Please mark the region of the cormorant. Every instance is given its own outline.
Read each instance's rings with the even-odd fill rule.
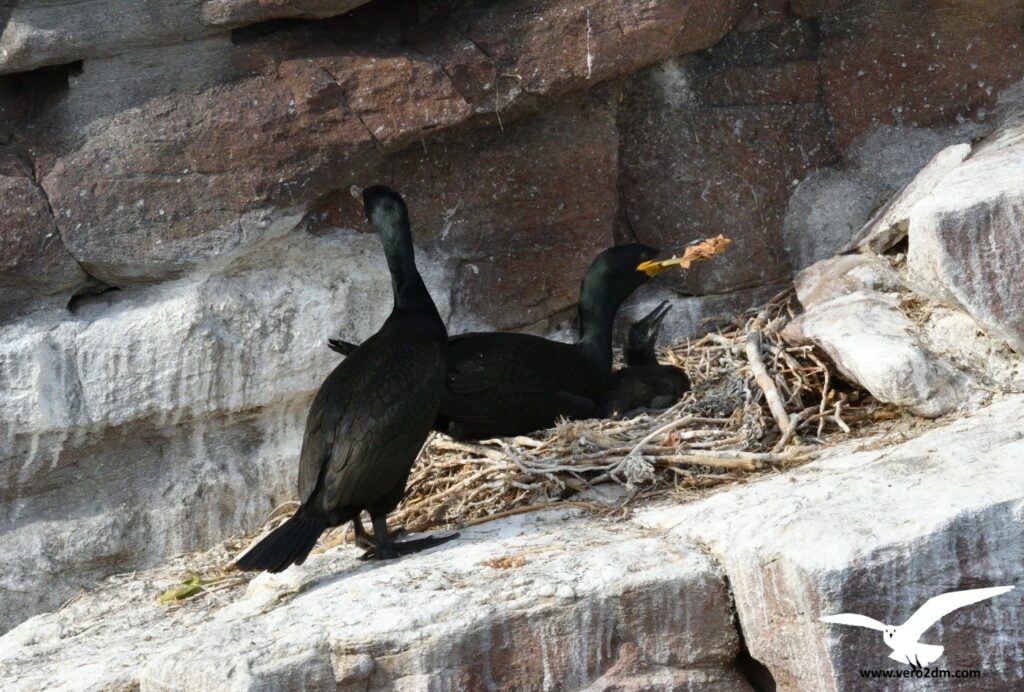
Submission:
[[[575,344],[567,344],[532,335],[504,332],[463,334],[449,338],[449,359],[445,387],[435,428],[460,441],[523,434],[550,427],[561,417],[577,419],[599,415],[602,401],[611,376],[612,362],[612,327],[618,308],[633,291],[668,266],[656,260],[659,250],[642,244],[634,243],[612,247],[602,252],[589,267],[581,284],[579,308],[579,338]],[[354,347],[346,342],[332,339],[328,342],[332,349],[344,354]]]
[[[437,545],[456,536],[398,542],[387,532],[386,517],[402,499],[409,472],[434,422],[442,395],[447,354],[447,331],[416,267],[407,210],[401,196],[388,188],[376,185],[362,191],[365,213],[382,241],[392,279],[394,306],[384,326],[334,369],[318,390],[308,415],[300,458],[298,486],[301,505],[294,515],[236,561],[240,569],[280,572],[292,564],[303,564],[323,530],[352,520],[359,540],[368,541],[359,517],[363,509],[372,516],[374,557],[387,558]]]
[[[658,364],[655,347],[662,321],[672,307],[668,301],[664,301],[650,313],[631,327],[624,353],[626,366],[613,373],[604,401],[603,414],[610,417],[619,417],[631,411],[642,408],[660,409],[673,405],[690,387],[690,380],[682,369],[671,365]]]

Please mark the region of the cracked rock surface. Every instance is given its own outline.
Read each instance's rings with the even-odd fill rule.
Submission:
[[[858,670],[890,667],[889,652],[877,631],[829,625],[817,621],[820,616],[844,612],[863,614],[890,624],[901,624],[928,598],[949,591],[988,586],[1017,585],[1005,598],[950,614],[926,633],[921,640],[946,647],[940,668],[984,670],[984,678],[970,681],[971,690],[1012,690],[1024,674],[1024,595],[1021,566],[1024,555],[1024,431],[1024,395],[1012,395],[962,419],[895,446],[881,446],[867,441],[840,448],[799,469],[680,507],[656,508],[638,513],[639,524],[666,532],[680,541],[702,544],[729,577],[738,616],[751,655],[768,667],[781,690],[864,690]],[[908,680],[889,689],[917,689],[915,680]]]
[[[351,184],[389,183],[408,197],[423,272],[452,331],[499,328],[568,334],[582,271],[609,244],[638,239],[677,252],[691,240],[722,232],[735,239],[723,259],[654,281],[622,313],[635,319],[663,298],[675,302],[662,335],[678,339],[769,298],[806,265],[848,245],[874,209],[948,143],[961,146],[887,215],[886,247],[905,226],[932,240],[910,250],[915,276],[948,306],[923,325],[917,340],[961,371],[988,371],[978,384],[991,390],[1021,379],[1019,362],[989,339],[963,339],[978,325],[1019,349],[1021,290],[998,276],[1015,276],[1020,248],[1007,246],[990,264],[989,241],[1020,236],[1019,143],[999,97],[1024,76],[1022,0],[914,2],[891,0],[637,0],[419,1],[137,0],[32,0],[0,8],[0,550],[19,557],[0,573],[0,632],[116,572],[143,568],[256,527],[269,510],[289,497],[302,417],[317,384],[336,361],[323,345],[330,335],[360,341],[375,330],[391,302],[378,246],[346,191]],[[641,665],[623,653],[621,672]],[[967,145],[996,128],[995,138]],[[949,200],[972,199],[969,210]]]
[[[11,689],[55,688],[94,689],[118,687],[245,690],[266,689],[528,689],[665,685],[681,689],[741,689],[746,686],[734,663],[740,649],[726,585],[717,567],[699,551],[678,546],[636,526],[589,520],[558,511],[494,522],[466,530],[449,548],[385,563],[359,563],[349,545],[311,557],[307,564],[276,576],[260,575],[226,605],[201,611],[186,607],[171,614],[153,600],[155,583],[142,579],[100,595],[103,605],[88,598],[53,616],[41,616],[0,639],[0,666]],[[504,557],[522,558],[521,566],[502,569],[481,563]],[[36,622],[58,638],[43,635]]]
[[[762,664],[781,690],[863,690],[858,669],[887,667],[887,649],[875,631],[825,625],[818,617],[848,610],[899,624],[926,599],[948,590],[1018,583],[1024,542],[1024,468],[1018,462],[1024,450],[1024,397],[1017,394],[903,444],[884,446],[868,438],[844,445],[789,473],[765,477],[687,504],[651,506],[628,520],[598,519],[563,510],[526,514],[467,528],[459,539],[431,551],[384,563],[361,563],[351,545],[332,548],[279,575],[258,575],[247,587],[205,597],[168,611],[154,597],[186,575],[172,568],[114,579],[55,613],[36,616],[0,638],[0,667],[7,689],[310,689],[612,689],[745,690],[752,684],[742,672],[739,626],[751,656]],[[944,667],[981,669],[987,674],[973,689],[1010,690],[1024,673],[1024,593],[1019,590],[948,616],[926,634],[925,641],[946,647]]]

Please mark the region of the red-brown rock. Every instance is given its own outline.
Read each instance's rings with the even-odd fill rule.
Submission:
[[[702,95],[706,103],[715,106],[814,103],[820,93],[818,64],[810,59],[763,66],[741,66],[729,67],[716,72],[703,86]]]
[[[818,40],[813,26],[809,22],[791,18],[787,18],[783,21],[771,23],[756,30],[741,31],[737,30],[729,33],[702,55],[706,58],[705,68],[711,70],[724,66],[764,67],[790,61],[811,60],[816,58]]]
[[[85,282],[85,274],[64,247],[45,198],[38,186],[31,178],[31,172],[15,153],[5,147],[0,147],[0,312],[14,304],[36,295],[45,295],[71,290]]]
[[[790,0],[752,0],[748,13],[741,19],[736,28],[737,32],[755,31],[785,21],[787,17],[787,5]]]
[[[810,18],[816,18],[829,13],[833,13],[859,3],[865,4],[865,0],[791,0],[790,5],[791,11],[798,16]]]
[[[479,110],[516,109],[532,102],[532,97],[563,92],[633,72],[642,67],[677,55],[695,52],[715,44],[740,18],[748,6],[746,0],[641,0],[625,3],[614,0],[533,0],[529,2],[503,3],[469,7],[444,20],[442,29],[432,24],[420,30],[417,40],[420,48],[444,64],[448,74],[468,76],[470,83],[459,88]]]
[[[500,328],[535,325],[576,305],[582,272],[597,253],[612,244],[616,205],[617,135],[615,125],[615,93],[599,90],[583,98],[571,99],[545,112],[505,126],[474,130],[459,135],[433,138],[405,153],[391,156],[369,170],[363,183],[384,182],[401,191],[409,203],[412,224],[429,251],[453,259],[457,267],[453,290],[453,319],[464,325],[487,315],[486,324]],[[357,207],[351,204],[347,188],[325,197],[310,214],[314,227],[336,226],[359,227],[366,225]]]
[[[701,106],[687,89],[692,79],[684,66],[669,64],[649,71],[629,89],[620,118],[621,135],[619,195],[625,228],[619,230],[622,236],[634,235],[642,241],[677,251],[692,240],[724,232],[735,241],[724,256],[675,276],[674,286],[696,294],[727,291],[785,280],[791,272],[779,236],[790,187],[812,170],[831,161],[827,120],[816,104],[720,107]]]
[[[7,142],[27,113],[30,105],[24,95],[22,85],[12,78],[0,77],[0,142]]]
[[[837,145],[845,151],[855,137],[878,123],[927,127],[955,123],[958,118],[981,118],[994,103],[997,93],[1024,76],[1024,0],[993,0],[982,3],[966,0],[936,0],[925,4],[914,0],[883,0],[858,5],[856,9],[823,19],[822,66],[825,96],[834,125]]]
[[[59,213],[57,219],[74,251],[94,275],[110,283],[155,280],[174,276],[198,264],[225,256],[293,227],[308,202],[351,175],[382,146],[400,147],[422,132],[465,119],[469,111],[440,69],[422,56],[406,52],[363,48],[320,59],[295,59],[282,62],[275,73],[189,95],[153,99],[140,108],[110,118],[104,129],[73,153],[60,159],[42,182]],[[383,102],[391,104],[385,118]]]
[[[443,19],[451,30],[419,48],[339,42],[301,27],[266,49],[280,61],[261,74],[233,83],[151,98],[138,107],[106,118],[72,153],[56,155],[42,182],[57,210],[57,221],[73,251],[96,277],[113,284],[170,279],[205,263],[226,260],[263,239],[288,231],[307,206],[328,191],[356,181],[375,164],[380,151],[398,151],[436,132],[466,122],[475,111],[500,109],[521,96],[553,96],[617,76],[674,53],[698,50],[716,41],[735,22],[744,6],[740,0],[718,0],[713,4],[656,0],[626,4],[606,0],[590,7],[574,0],[551,0],[524,5],[475,5]],[[514,84],[495,95],[495,78]],[[317,36],[318,47],[303,45],[302,36]],[[503,126],[525,110],[507,114]]]

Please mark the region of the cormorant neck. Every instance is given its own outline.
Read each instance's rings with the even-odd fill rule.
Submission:
[[[385,251],[388,265],[391,276],[395,308],[406,309],[430,309],[436,312],[436,308],[416,266],[411,240],[407,235],[404,242],[397,242],[385,245]]]
[[[623,354],[627,365],[654,365],[658,364],[655,345],[657,338],[650,334],[645,334],[642,341],[631,333],[628,338]]]
[[[612,366],[613,359],[612,348],[612,336],[614,320],[619,304],[611,306],[606,303],[583,296],[579,308],[579,329],[580,335],[578,346],[586,358],[602,369],[610,371]]]

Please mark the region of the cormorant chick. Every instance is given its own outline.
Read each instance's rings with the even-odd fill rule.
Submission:
[[[298,488],[301,505],[294,515],[236,561],[239,569],[280,572],[292,564],[303,564],[323,530],[352,521],[359,539],[366,541],[359,513],[365,509],[372,518],[374,557],[387,558],[435,546],[456,536],[397,542],[386,530],[386,517],[402,499],[409,472],[435,420],[444,385],[447,351],[447,331],[416,267],[407,210],[401,196],[384,186],[373,186],[361,192],[366,214],[382,241],[392,279],[394,306],[384,326],[334,369],[318,390],[308,415],[300,458]]]
[[[531,335],[505,332],[464,334],[450,337],[448,370],[443,397],[435,428],[459,440],[467,440],[524,434],[553,426],[560,417],[579,419],[599,415],[612,370],[612,327],[618,308],[633,291],[664,268],[651,261],[658,256],[658,249],[636,243],[612,247],[602,252],[589,267],[581,284],[579,310],[579,338],[575,344],[567,344]],[[340,340],[329,340],[332,349],[344,354],[354,347]]]
[[[658,364],[655,347],[662,321],[673,306],[666,300],[631,327],[624,353],[627,366],[613,373],[604,402],[603,413],[609,417],[621,417],[630,412],[641,408],[660,409],[673,405],[690,387],[690,382],[685,372],[676,366]]]

